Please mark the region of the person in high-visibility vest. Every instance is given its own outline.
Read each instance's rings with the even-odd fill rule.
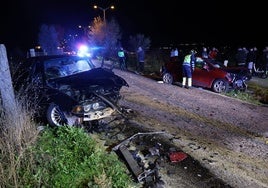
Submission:
[[[195,54],[198,53],[194,50],[191,50],[190,53],[185,56],[184,59],[182,66],[182,71],[183,75],[182,82],[182,86],[183,88],[187,88],[188,89],[192,87],[192,72],[194,71],[195,65],[195,61],[196,59]],[[187,86],[186,84],[187,81]]]
[[[127,70],[126,62],[126,58],[124,49],[121,47],[118,52],[119,64],[121,70]]]

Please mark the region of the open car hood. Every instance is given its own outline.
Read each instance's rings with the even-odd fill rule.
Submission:
[[[249,71],[246,67],[228,67],[224,68],[224,70],[232,74],[234,74],[238,76],[240,78],[245,78],[246,80],[250,80],[252,77],[251,73]]]
[[[120,88],[123,86],[129,87],[128,83],[121,77],[115,74],[111,70],[103,68],[94,68],[94,69],[87,71],[71,75],[64,77],[57,78],[49,80],[49,82],[51,82],[62,85],[62,84],[66,85],[70,85],[74,88],[78,88],[90,86],[94,85],[98,85],[105,86],[105,85],[110,86],[114,86]]]

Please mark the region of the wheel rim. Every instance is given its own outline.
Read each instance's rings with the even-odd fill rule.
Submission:
[[[226,85],[224,81],[216,81],[214,85],[213,84],[214,91],[219,93],[227,91],[226,90]]]
[[[171,75],[167,73],[165,75],[164,73],[163,80],[165,83],[172,83],[173,79]]]
[[[64,125],[64,121],[62,112],[61,111],[58,107],[55,106],[52,110],[51,113],[51,119],[55,125],[60,126]]]

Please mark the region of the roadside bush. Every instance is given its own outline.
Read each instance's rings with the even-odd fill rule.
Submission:
[[[80,128],[70,127],[60,127],[56,129],[46,129],[40,136],[36,145],[32,147],[30,153],[34,153],[34,167],[31,174],[26,177],[25,185],[29,187],[38,187],[42,186],[49,187],[124,187],[129,187],[133,182],[127,174],[127,170],[123,163],[119,162],[115,153],[107,153],[102,146]],[[25,169],[20,169],[20,174],[25,174]]]

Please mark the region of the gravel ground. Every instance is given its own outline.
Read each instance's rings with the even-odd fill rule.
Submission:
[[[115,74],[121,76],[129,83],[130,87],[124,87],[121,91],[122,96],[121,105],[130,108],[136,112],[135,121],[154,131],[164,131],[173,136],[172,142],[177,146],[197,160],[205,167],[218,177],[233,187],[250,187],[254,188],[263,187],[268,187],[268,107],[255,105],[231,98],[199,88],[184,89],[175,85],[170,85],[162,84],[139,75],[114,69]]]

